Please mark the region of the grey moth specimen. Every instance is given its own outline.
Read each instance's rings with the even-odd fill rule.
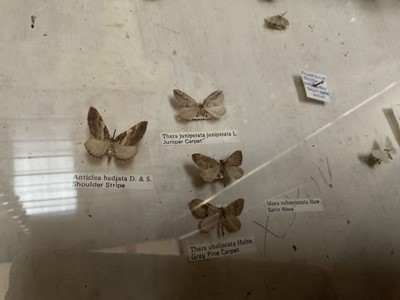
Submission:
[[[217,179],[223,179],[225,186],[229,181],[231,177],[236,179],[241,178],[244,172],[240,166],[242,163],[242,152],[239,150],[233,153],[227,158],[224,160],[216,160],[208,156],[198,153],[192,154],[192,159],[195,164],[202,169],[200,175],[202,179],[206,182],[211,182]]]
[[[107,154],[109,162],[114,155],[117,159],[125,161],[134,157],[138,151],[136,145],[145,134],[147,127],[147,121],[143,121],[135,125],[126,131],[115,137],[115,129],[112,138],[110,135],[108,129],[96,108],[90,107],[88,114],[88,124],[91,136],[84,144],[86,149],[90,155],[97,158],[101,158]]]
[[[265,26],[272,29],[280,30],[284,30],[289,25],[289,21],[284,17],[283,17],[286,13],[287,12],[283,13],[285,14],[277,15],[264,19],[265,23]]]
[[[241,213],[243,209],[244,205],[244,199],[241,198],[234,201],[226,207],[218,207],[213,205],[209,203],[204,203],[204,201],[199,199],[194,199],[189,203],[189,207],[193,216],[197,219],[201,219],[198,226],[201,232],[206,233],[210,232],[213,228],[217,227],[218,236],[225,234],[224,229],[226,229],[226,231],[231,233],[239,231],[241,227],[241,223],[238,217]]]
[[[198,103],[192,98],[188,95],[180,90],[176,89],[173,91],[176,101],[181,108],[177,111],[180,117],[186,120],[200,120],[214,118],[219,118],[226,113],[226,109],[223,105],[224,96],[222,91],[220,90],[215,91],[208,96],[202,103]]]
[[[379,164],[381,164],[382,160],[384,162],[388,162],[388,161],[393,159],[392,154],[397,152],[388,136],[385,140],[386,144],[384,150],[376,149],[371,151],[371,158]]]

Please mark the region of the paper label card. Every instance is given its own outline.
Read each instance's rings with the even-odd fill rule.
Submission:
[[[83,188],[116,189],[140,189],[153,190],[153,177],[150,175],[112,175],[102,174],[74,173],[72,180],[72,186],[75,188]]]
[[[396,119],[399,126],[400,128],[400,104],[397,104],[393,106],[392,109]]]
[[[286,213],[299,212],[322,211],[323,209],[322,201],[320,198],[290,199],[284,198],[286,199],[281,199],[265,200],[266,207],[267,209],[267,213]]]
[[[214,242],[187,246],[187,254],[190,262],[198,261],[235,255],[254,252],[256,251],[256,243],[254,238],[242,238],[238,239],[226,240],[219,242]]]
[[[166,146],[181,146],[190,145],[209,144],[228,143],[232,143],[239,142],[239,134],[237,130],[221,130],[223,131],[199,132],[172,132],[168,133],[166,132],[160,134],[161,141],[161,145]]]
[[[307,97],[313,99],[320,101],[326,102],[330,102],[329,92],[328,89],[326,81],[326,76],[321,74],[314,73],[301,70],[301,75],[306,93]]]

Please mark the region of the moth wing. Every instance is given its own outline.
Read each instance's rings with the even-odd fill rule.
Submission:
[[[389,158],[387,152],[382,150],[372,150],[371,154],[374,158],[382,161],[387,162]]]
[[[209,203],[204,203],[204,201],[200,199],[194,199],[189,203],[189,207],[193,216],[199,219],[203,219],[209,216],[214,215],[218,212],[218,208]]]
[[[200,174],[201,178],[206,182],[211,182],[216,179],[221,169],[220,165],[219,164],[210,168],[202,170]]]
[[[221,169],[221,167],[220,163],[216,160],[212,158],[202,154],[197,153],[192,155],[192,160],[193,158],[194,163],[202,169],[200,175],[203,180],[207,182],[212,182],[218,175]]]
[[[198,106],[184,107],[179,109],[178,112],[179,116],[184,119],[186,120],[190,120],[194,119],[201,110],[199,106],[197,105]]]
[[[222,91],[221,90],[217,90],[212,93],[204,100],[203,105],[204,109],[209,113],[215,118],[219,118],[220,117],[226,113],[226,109],[223,105],[224,96]]]
[[[182,91],[177,89],[174,89],[173,91],[176,101],[180,106],[185,107],[199,107],[199,104],[191,97]]]
[[[139,123],[131,127],[131,128],[124,132],[120,134],[115,138],[114,143],[124,146],[130,146],[134,145],[140,141],[144,135],[146,131],[148,122],[147,121],[143,121]]]
[[[99,140],[95,138],[90,138],[84,143],[85,147],[89,154],[97,158],[100,158],[104,156],[108,151],[110,145],[110,141],[108,140]]]
[[[237,179],[241,178],[243,176],[244,172],[242,168],[235,166],[225,165],[225,169],[229,176],[234,178]]]
[[[228,157],[225,161],[225,165],[234,166],[240,166],[242,163],[243,158],[242,153],[240,150],[237,150]]]
[[[91,106],[89,109],[87,118],[89,127],[90,133],[94,138],[98,140],[105,141],[110,139],[110,135],[108,129],[103,120],[100,114],[97,110],[97,109]]]
[[[396,153],[396,150],[393,145],[392,142],[388,136],[387,136],[385,140],[386,144],[386,145],[385,149],[390,152],[395,153]]]
[[[234,201],[225,208],[224,207],[225,213],[225,215],[230,215],[239,216],[241,213],[244,207],[244,199],[241,198]]]
[[[233,232],[239,231],[241,227],[241,223],[239,219],[236,216],[232,215],[226,215],[226,216],[222,218],[222,224],[227,230],[227,231],[232,233]]]
[[[213,167],[217,165],[219,166],[220,164],[218,161],[210,157],[199,153],[194,153],[196,154],[192,154],[192,159],[195,164],[202,169],[205,169]]]
[[[199,228],[201,231],[202,232],[206,232],[206,233],[210,232],[213,228],[215,228],[218,223],[220,219],[220,215],[219,214],[215,214],[207,217],[201,220],[199,224]]]
[[[117,159],[122,160],[124,161],[129,160],[135,156],[137,154],[138,150],[136,146],[135,145],[129,146],[124,146],[120,144],[114,144],[114,148],[115,156]]]

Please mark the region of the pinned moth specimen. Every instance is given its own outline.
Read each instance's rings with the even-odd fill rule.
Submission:
[[[147,127],[147,121],[143,121],[135,125],[126,131],[115,137],[115,129],[112,138],[110,135],[108,129],[96,108],[90,107],[88,114],[88,124],[91,136],[85,143],[85,147],[89,154],[96,158],[101,158],[107,154],[109,162],[114,155],[117,159],[125,161],[134,157],[138,151],[136,145],[145,134]]]
[[[241,198],[234,201],[226,207],[218,207],[213,205],[209,203],[204,203],[204,201],[199,199],[194,199],[189,203],[189,207],[193,216],[198,219],[201,219],[198,226],[201,232],[206,233],[210,232],[213,228],[217,227],[218,236],[225,235],[224,228],[225,228],[227,232],[231,233],[239,231],[241,227],[241,223],[238,217],[241,213],[243,209],[244,205],[244,199]]]
[[[266,27],[273,29],[280,30],[284,30],[289,25],[289,21],[284,17],[283,17],[286,13],[286,12],[280,15],[277,15],[264,19],[265,23],[264,23]]]
[[[195,100],[185,93],[177,89],[173,90],[176,101],[181,108],[177,111],[180,117],[186,120],[199,120],[215,118],[219,118],[226,113],[226,109],[223,105],[224,96],[222,91],[220,90],[215,91],[212,93],[201,103],[196,102]]]
[[[373,150],[372,151],[370,156],[373,160],[379,164],[381,164],[382,160],[384,162],[388,162],[388,161],[393,159],[392,154],[396,153],[396,150],[393,145],[389,137],[386,137],[385,141],[386,143],[384,150],[377,149]]]
[[[229,157],[224,160],[220,160],[218,161],[208,156],[198,153],[192,154],[192,159],[195,164],[202,169],[200,175],[202,179],[206,182],[211,182],[217,179],[224,179],[224,185],[226,186],[230,179],[231,176],[236,179],[241,178],[244,172],[240,166],[242,163],[242,152],[239,150],[231,154]]]

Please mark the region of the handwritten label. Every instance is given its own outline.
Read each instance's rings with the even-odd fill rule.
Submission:
[[[112,175],[100,174],[84,174],[78,173],[73,175],[72,182],[72,186],[75,188],[88,188],[111,189],[145,189],[149,190],[153,189],[153,177],[150,175]]]
[[[330,102],[329,92],[328,89],[326,81],[326,76],[321,74],[314,73],[305,71],[301,71],[301,74],[307,97],[313,99],[325,102]]]
[[[267,200],[265,201],[267,209],[267,213],[279,213],[298,212],[321,211],[323,210],[322,200],[319,198],[308,198],[304,199],[279,199]]]
[[[396,104],[398,105],[394,105],[392,108],[394,114],[396,119],[399,126],[400,128],[400,104]]]
[[[228,143],[232,143],[239,142],[239,134],[237,130],[222,130],[224,131],[200,132],[160,133],[161,141],[162,146],[173,146],[192,145],[207,144]]]
[[[190,262],[198,261],[235,255],[254,252],[256,251],[256,243],[254,238],[242,238],[240,239],[235,239],[209,243],[193,245],[187,247],[188,257]]]

